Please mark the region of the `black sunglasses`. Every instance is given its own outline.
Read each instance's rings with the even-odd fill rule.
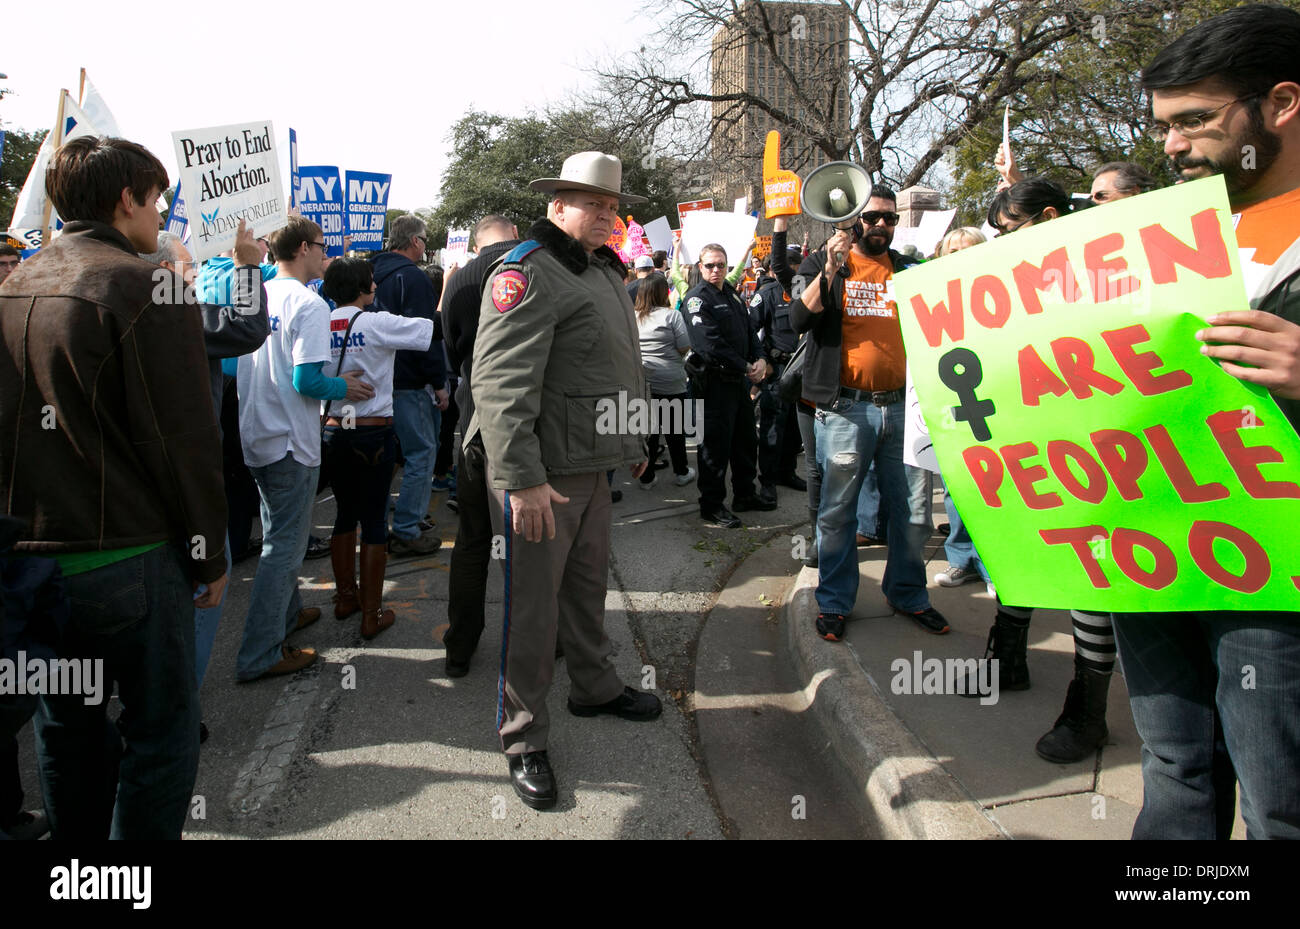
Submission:
[[[702,268],[709,270],[726,269],[728,264],[724,263],[702,263]]]
[[[885,225],[892,226],[897,225],[900,219],[900,214],[893,212],[870,211],[862,214],[862,218],[868,226],[874,226],[883,219]]]

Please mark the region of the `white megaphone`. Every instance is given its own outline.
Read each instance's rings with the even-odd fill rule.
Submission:
[[[825,222],[838,229],[851,228],[870,200],[873,185],[866,171],[858,165],[844,161],[836,161],[816,168],[803,180],[800,198],[800,205],[803,213],[816,220]],[[839,253],[838,260],[842,264],[847,256]]]

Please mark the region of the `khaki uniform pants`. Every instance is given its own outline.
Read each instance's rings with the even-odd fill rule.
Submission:
[[[510,529],[509,493],[491,487],[491,467],[489,463],[490,508],[494,533],[506,539],[503,650],[498,692],[497,727],[506,754],[546,750],[550,720],[546,700],[554,671],[557,636],[571,681],[570,698],[577,704],[594,705],[612,701],[624,691],[610,658],[612,647],[604,630],[604,607],[607,589],[610,526],[612,506],[608,483],[603,473],[551,477],[551,486],[571,502],[553,505],[556,527],[556,539],[529,543]]]

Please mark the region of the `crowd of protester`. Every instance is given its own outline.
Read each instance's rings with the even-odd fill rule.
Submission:
[[[482,440],[461,443],[474,416],[471,370],[484,284],[521,239],[504,215],[485,216],[474,229],[476,256],[462,268],[429,267],[426,225],[414,215],[392,221],[383,253],[330,259],[321,227],[298,215],[263,240],[242,225],[232,252],[197,267],[181,239],[159,231],[158,196],[170,183],[159,160],[131,141],[85,137],[57,151],[46,183],[65,230],[30,263],[0,246],[4,524],[5,582],[61,618],[10,635],[19,620],[7,612],[5,645],[109,660],[123,710],[118,720],[72,696],[0,702],[0,831],[15,837],[179,837],[205,736],[198,700],[235,562],[260,552],[235,666],[239,683],[297,672],[316,660],[316,650],[292,641],[322,616],[298,591],[318,497],[331,492],[336,514],[329,542],[337,620],[358,618],[361,637],[372,640],[397,620],[381,601],[388,556],[435,556],[443,542],[428,513],[433,492],[447,492],[458,522],[450,563],[446,674],[465,676],[482,632],[492,530]],[[933,635],[950,629],[927,595],[925,547],[933,534],[934,474],[902,462],[904,349],[888,281],[911,268],[986,243],[986,232],[969,226],[948,232],[930,257],[892,248],[900,219],[896,194],[877,183],[857,222],[815,250],[789,245],[787,219],[775,220],[770,254],[758,261],[706,244],[690,267],[660,251],[625,269],[650,398],[704,407],[695,466],[682,428],[651,435],[638,487],[650,492],[669,468],[676,489],[698,481],[700,518],[719,529],[741,528],[740,512],[776,510],[778,486],[806,495],[820,637],[841,642],[860,585],[859,546],[886,545],[885,597],[893,608]],[[1145,805],[1135,834],[1221,836],[1232,827],[1225,793],[1238,778],[1252,835],[1297,835],[1297,680],[1278,682],[1268,730],[1257,728],[1258,710],[1213,692],[1218,667],[1206,641],[1271,667],[1300,650],[1297,614],[1112,615],[1073,609],[1075,669],[1059,719],[1035,746],[1042,759],[1063,764],[1082,760],[1107,741],[1106,697],[1119,652],[1144,749]],[[1256,6],[1215,18],[1168,47],[1143,74],[1156,109],[1151,129],[1184,179],[1224,173],[1244,243],[1264,226],[1300,242],[1300,74],[1280,49],[1300,44],[1300,14]],[[1076,198],[1049,176],[1022,177],[1007,146],[995,162],[1003,181],[987,209],[987,226],[1000,237],[1160,187],[1140,165],[1120,160],[1097,166],[1089,199]],[[1004,603],[946,489],[946,569],[933,578],[942,587],[985,584],[995,609],[985,659],[997,659],[1001,690],[1030,687],[1027,642],[1033,606]],[[33,714],[46,812],[24,811],[14,736]],[[1269,382],[1294,425],[1298,367],[1212,347],[1209,353],[1285,375]],[[1201,684],[1184,686],[1160,651],[1162,635],[1200,663]],[[198,289],[199,313],[156,298],[159,272]],[[1288,282],[1255,304],[1294,321],[1296,305]],[[1218,332],[1220,343],[1276,352],[1274,342]],[[1222,736],[1195,746],[1182,736],[1199,722]],[[1245,170],[1233,151],[1250,144],[1263,164]],[[783,375],[801,351],[800,380],[792,391]],[[1187,808],[1197,811],[1190,826],[1171,825]],[[174,625],[193,610],[193,634]],[[1197,101],[1232,97],[1216,108]]]

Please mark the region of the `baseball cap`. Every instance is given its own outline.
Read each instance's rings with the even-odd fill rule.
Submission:
[[[649,270],[654,268],[654,262],[652,257],[647,255],[642,255],[635,259],[634,268],[637,270]]]

